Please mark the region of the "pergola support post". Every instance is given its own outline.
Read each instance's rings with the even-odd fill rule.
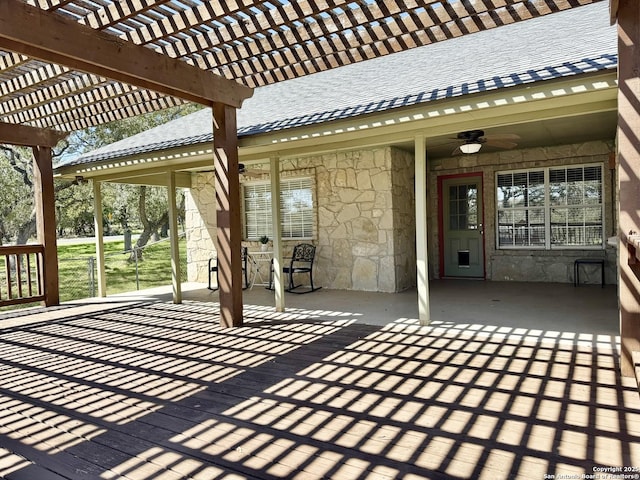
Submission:
[[[34,156],[34,175],[35,205],[37,224],[37,234],[38,242],[44,245],[44,287],[45,297],[44,302],[45,306],[56,306],[60,304],[57,246],[56,233],[55,197],[52,162],[52,148],[47,146],[34,146],[33,150]]]
[[[640,219],[637,213],[640,206],[640,13],[640,3],[635,0],[620,0],[617,7],[618,29],[618,74],[619,78],[618,101],[618,163],[619,219],[618,232],[620,240],[618,274],[621,344],[621,372],[623,376],[631,376],[635,375],[633,356],[634,352],[640,352],[640,266],[634,259],[630,259],[626,245],[628,236],[640,233]]]
[[[241,248],[242,232],[241,224],[240,191],[236,118],[236,108],[220,103],[213,103],[213,110],[215,190],[217,203],[217,248],[220,310],[220,323],[222,327],[243,326],[242,279]]]

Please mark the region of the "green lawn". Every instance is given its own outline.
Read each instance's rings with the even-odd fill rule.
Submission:
[[[171,264],[170,243],[166,240],[145,246],[143,260],[138,262],[136,275],[136,263],[129,260],[130,255],[124,252],[124,242],[105,242],[105,265],[107,289],[108,294],[130,291],[171,284]],[[97,265],[94,264],[93,283],[92,278],[89,257],[95,258],[95,243],[84,243],[72,245],[58,245],[58,257],[61,301],[67,301],[81,298],[85,298],[97,295]],[[186,240],[180,239],[180,254],[183,282],[186,278]]]

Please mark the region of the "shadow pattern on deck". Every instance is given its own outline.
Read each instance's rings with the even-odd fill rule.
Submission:
[[[354,479],[476,479],[541,478],[545,475],[594,474],[594,467],[640,467],[640,403],[637,390],[618,376],[615,338],[605,335],[584,335],[487,326],[445,324],[420,328],[414,320],[402,319],[383,327],[359,324],[350,312],[292,310],[276,314],[271,307],[245,307],[246,326],[227,330],[218,327],[217,304],[193,302],[180,305],[144,303],[0,330],[0,477],[10,479],[234,479],[317,478]]]

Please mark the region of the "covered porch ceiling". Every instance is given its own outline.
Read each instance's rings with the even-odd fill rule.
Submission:
[[[132,55],[128,45],[141,45],[166,58],[176,59],[214,75],[197,80],[206,81],[216,76],[250,87],[256,87],[321,71],[593,3],[601,0],[374,0],[274,0],[270,1],[238,0],[225,2],[193,0],[28,0],[4,0],[0,8],[0,122],[70,132],[180,104],[190,98],[149,83],[147,88],[133,85],[117,71],[95,68],[108,61],[121,62],[122,70],[139,70],[138,77],[144,79],[147,74],[145,59]],[[109,52],[95,51],[88,47],[82,34],[88,31],[86,27],[110,36],[117,48]],[[77,23],[80,30],[69,30],[69,21]]]
[[[490,136],[505,134],[514,134],[518,136],[517,144],[518,149],[574,144],[597,140],[611,140],[615,138],[617,123],[617,110],[609,110],[608,111],[598,112],[580,115],[578,122],[575,116],[555,118],[484,129],[485,135]],[[459,141],[455,141],[455,135],[442,135],[428,139],[427,148],[429,159],[452,158],[453,151],[459,145]],[[505,150],[489,145],[483,145],[482,153],[499,152]],[[412,143],[406,143],[400,146],[410,152],[414,148]]]

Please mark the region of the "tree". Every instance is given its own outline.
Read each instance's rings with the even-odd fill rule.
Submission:
[[[0,244],[4,241],[14,241],[18,244],[25,244],[36,232],[36,213],[34,207],[33,160],[33,152],[30,148],[13,146],[0,145],[0,169],[3,173],[0,183],[0,199],[1,203],[0,212]],[[73,206],[71,202],[64,201],[65,197],[73,198],[73,182],[66,180],[57,180],[54,185],[57,200],[62,197],[63,203],[57,205],[58,212],[68,216]],[[76,198],[76,205],[85,216],[89,215],[93,224],[91,213],[86,211],[87,202]]]
[[[138,211],[139,219],[143,226],[143,230],[136,243],[136,247],[132,254],[132,258],[142,258],[142,252],[141,247],[147,244],[151,237],[158,234],[158,230],[164,225],[168,223],[167,199],[166,188],[139,186]]]
[[[104,204],[110,205],[109,212],[114,222],[124,231],[130,230],[138,225],[142,231],[136,242],[136,250],[142,248],[153,238],[166,237],[169,226],[167,191],[166,187],[144,186],[137,186],[122,184],[106,184],[103,193]],[[178,192],[178,221],[184,223],[184,193]],[[142,254],[138,252],[138,259],[142,258]],[[132,254],[130,260],[137,258]]]
[[[19,238],[23,244],[25,235],[27,239],[35,228],[35,215],[33,203],[33,185],[29,171],[29,162],[26,158],[28,154],[27,148],[0,146],[0,169],[3,173],[0,177],[0,244],[13,241]]]
[[[61,143],[64,151],[60,156],[62,160],[85,153],[134,135],[198,110],[202,107],[195,104],[185,104],[180,106],[112,122],[72,133]]]
[[[151,238],[160,231],[166,231],[168,227],[168,209],[166,189],[157,187],[116,184],[104,184],[103,196],[105,207],[105,214],[112,216],[104,221],[109,227],[114,219],[125,232],[137,224],[142,227],[142,232],[136,243],[136,250],[146,245]],[[123,139],[197,110],[201,106],[188,104],[183,106],[107,124],[78,133],[72,138],[73,144],[69,149],[70,153],[81,148],[89,150]],[[184,211],[184,200],[178,203]]]
[[[67,182],[67,186],[63,188],[64,183],[58,180],[55,181],[56,197],[56,210],[58,233],[58,237],[63,237],[68,233],[74,236],[80,237],[85,236],[92,236],[95,230],[93,209],[91,199],[92,193],[92,189],[90,184],[86,182]]]
[[[33,185],[33,154],[30,148],[0,145],[0,244],[7,242],[26,243],[35,233],[35,219]],[[82,131],[72,133],[53,150],[54,165],[65,159],[117,141],[197,110],[201,106],[186,104],[181,106],[99,126]],[[94,235],[92,189],[89,184],[63,180],[55,180],[58,235],[62,236],[67,232],[76,235]],[[105,223],[107,233],[111,231],[112,220],[114,216],[124,228],[131,223],[138,223],[139,211],[138,193],[139,187],[130,186],[116,187],[105,183],[105,197],[114,199],[125,198],[127,203],[120,202],[114,207],[105,201]],[[116,189],[116,194],[108,195],[111,189]]]

